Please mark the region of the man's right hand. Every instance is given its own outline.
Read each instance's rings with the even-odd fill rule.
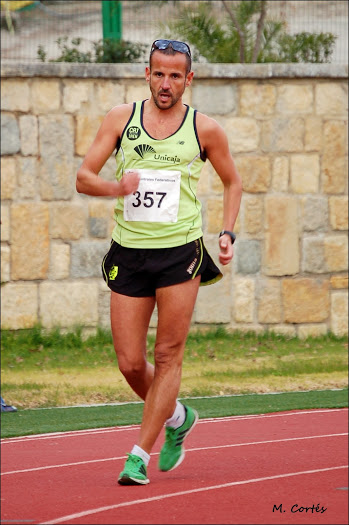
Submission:
[[[119,182],[118,193],[118,195],[123,196],[130,194],[131,194],[136,191],[139,185],[140,180],[140,176],[138,171],[136,170],[130,170],[125,173]]]

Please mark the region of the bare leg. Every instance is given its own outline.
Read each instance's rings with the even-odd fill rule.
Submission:
[[[193,280],[167,287],[157,289],[158,324],[155,348],[155,369],[154,378],[149,388],[144,407],[143,416],[138,445],[149,454],[165,422],[174,412],[181,381],[183,354],[200,282],[200,276]]]
[[[111,292],[111,324],[114,346],[116,353],[120,370],[135,393],[145,400],[146,396],[154,377],[154,366],[146,360],[146,345],[148,328],[151,316],[155,306],[155,297],[131,297]]]

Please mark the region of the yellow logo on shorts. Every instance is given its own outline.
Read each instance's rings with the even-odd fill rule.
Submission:
[[[111,280],[115,280],[116,276],[117,278],[118,272],[118,266],[112,266],[112,267],[109,272],[109,279]]]

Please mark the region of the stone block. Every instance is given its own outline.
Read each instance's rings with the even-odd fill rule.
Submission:
[[[264,202],[263,197],[254,195],[249,195],[243,198],[243,206],[244,214],[243,212],[244,220],[243,222],[244,226],[244,233],[255,234],[264,232],[263,216],[264,208]]]
[[[337,230],[348,230],[348,196],[347,195],[343,196],[329,196],[330,222],[332,229]]]
[[[94,98],[93,87],[93,81],[90,79],[83,80],[79,79],[63,79],[63,108],[65,112],[70,113],[75,113],[86,108],[87,111],[89,101]]]
[[[302,216],[303,230],[307,232],[308,231],[316,231],[320,232],[327,231],[328,227],[328,201],[326,197],[318,196],[307,196],[300,199],[302,211]]]
[[[62,115],[39,116],[39,138],[41,158],[40,171],[40,191],[42,200],[69,200],[76,192],[75,182],[74,133],[73,121],[72,116]]]
[[[324,143],[322,161],[321,165],[322,171],[322,191],[326,193],[340,194],[344,192],[347,186],[347,142],[348,138],[346,121],[327,121],[324,125]]]
[[[231,279],[229,273],[225,273],[223,279],[217,283],[200,287],[195,309],[195,323],[229,323],[231,319],[230,288]]]
[[[23,115],[19,117],[19,123],[21,146],[21,153],[25,156],[33,155],[34,156],[38,155],[38,124],[37,117],[33,115]]]
[[[265,274],[277,276],[298,274],[299,269],[299,249],[298,228],[297,224],[298,220],[298,212],[297,201],[294,197],[286,195],[271,195],[266,196],[265,203],[265,223],[266,229],[265,238],[264,261],[263,265]]]
[[[207,233],[218,233],[221,231],[223,222],[223,200],[221,197],[220,199],[216,198],[207,199],[207,208],[206,212],[207,222]]]
[[[2,110],[15,112],[16,111],[23,112],[27,113],[30,109],[30,91],[29,84],[27,79],[11,79],[1,78],[1,106]]]
[[[255,295],[255,280],[251,278],[239,278],[235,277],[233,281],[233,292],[232,292],[234,304],[234,318],[237,323],[254,323]]]
[[[344,275],[332,275],[330,278],[331,289],[348,289],[348,274]]]
[[[243,83],[240,88],[240,112],[242,116],[262,117],[274,114],[276,99],[276,90],[275,86],[269,84],[253,83]]]
[[[51,243],[50,265],[49,278],[52,280],[66,279],[69,278],[70,268],[70,245],[56,242]]]
[[[276,109],[278,113],[283,114],[291,114],[289,115],[312,113],[313,111],[313,87],[309,84],[291,84],[283,83],[277,87],[277,102]]]
[[[270,159],[267,157],[252,156],[254,157],[237,157],[235,160],[236,167],[242,179],[243,191],[253,193],[263,193],[267,192],[270,185],[271,177]]]
[[[254,274],[259,272],[261,267],[261,245],[260,241],[256,240],[247,240],[239,239],[236,244],[235,253],[237,272],[243,274]]]
[[[271,332],[277,334],[282,335],[286,337],[293,338],[297,336],[296,329],[296,327],[291,325],[286,325],[282,324],[280,325],[274,324],[276,325],[272,325],[268,326],[268,332]]]
[[[38,285],[35,283],[6,283],[1,289],[1,328],[4,329],[14,330],[31,328],[37,324],[38,320]]]
[[[102,238],[110,238],[113,226],[114,226],[113,212],[114,210],[114,200],[100,199],[95,198],[89,201],[88,205],[89,219],[89,233],[91,237]]]
[[[304,238],[302,245],[302,271],[310,273],[318,273],[318,274],[327,272],[327,266],[325,258],[324,247],[324,240],[323,236],[315,236],[317,237]]]
[[[85,234],[86,228],[86,223],[87,215],[86,211],[82,205],[70,202],[55,203],[50,206],[50,235],[52,239],[73,240],[78,240]]]
[[[11,208],[11,280],[28,280],[33,281],[37,279],[45,279],[48,277],[49,257],[49,214],[48,205],[40,202],[23,203],[13,204]]]
[[[94,139],[103,120],[104,116],[77,115],[76,120],[76,127],[75,150],[76,154],[83,157],[85,156]]]
[[[20,152],[20,141],[19,128],[17,120],[15,116],[11,114],[3,113],[1,115],[1,155],[11,155]]]
[[[89,220],[89,234],[91,237],[100,238],[105,238],[110,237],[109,224],[109,222],[107,218],[94,217],[90,217]]]
[[[39,163],[37,157],[19,157],[17,161],[18,175],[18,189],[17,198],[25,200],[35,200],[38,192],[38,185],[37,176],[39,169]]]
[[[289,183],[289,158],[286,156],[276,156],[273,161],[272,170],[272,179],[271,186],[274,191],[283,192],[287,192]]]
[[[301,152],[304,148],[304,136],[305,130],[304,119],[299,117],[290,117],[288,118],[278,118],[263,122],[261,134],[261,146],[264,151],[269,152]]]
[[[337,83],[333,82],[320,82],[315,85],[315,109],[317,115],[323,115],[327,117],[334,116],[345,116],[348,112],[348,90],[347,83],[339,82]]]
[[[10,206],[1,204],[1,227],[0,231],[1,235],[0,236],[1,242],[8,242],[10,239]]]
[[[301,324],[308,323],[316,323],[325,322],[329,317],[329,308],[330,304],[329,289],[329,281],[316,280],[309,278],[288,279],[282,280],[282,296],[284,316],[285,323],[297,323]]]
[[[35,78],[32,80],[31,91],[31,96],[33,113],[37,115],[41,115],[56,112],[61,108],[61,97],[60,80],[52,79]]]
[[[148,99],[150,95],[149,85],[142,80],[136,80],[133,82],[128,84],[125,88],[124,96],[125,98],[124,103],[132,103],[135,101]]]
[[[324,243],[324,253],[327,267],[329,272],[333,272],[348,271],[348,235],[340,234],[335,236],[326,236]]]
[[[194,84],[192,88],[192,104],[197,110],[210,115],[225,115],[231,113],[236,114],[237,108],[237,92],[236,85],[232,84],[230,81],[226,83],[209,81],[208,83],[202,82],[199,84]],[[214,96],[211,95],[214,89]]]
[[[317,193],[319,189],[320,165],[319,155],[314,154],[302,155],[291,155],[291,189],[296,193]]]
[[[5,245],[1,245],[1,283],[7,282],[10,281],[10,247]]]
[[[101,281],[99,285],[98,308],[98,325],[105,329],[111,329],[110,314],[110,296],[111,292],[104,281]]]
[[[308,116],[305,121],[305,151],[308,152],[312,151],[317,152],[322,151],[323,143],[323,122],[320,117]]]
[[[324,323],[313,324],[309,323],[311,324],[299,325],[297,328],[297,333],[299,338],[302,339],[306,339],[310,337],[320,337],[326,335],[328,328],[326,324]]]
[[[102,278],[102,271],[101,267],[102,261],[110,246],[110,240],[104,241],[90,240],[92,241],[81,241],[72,245],[71,258],[71,277],[75,278],[98,277]]]
[[[219,250],[218,235],[212,235],[210,236],[206,235],[204,241],[206,247],[210,255],[222,272],[223,278],[217,283],[200,287],[192,321],[202,324],[211,323],[228,323],[231,319],[231,303],[230,299],[231,289],[231,264],[223,267],[220,265],[218,260]]]
[[[1,175],[0,179],[1,183],[1,200],[13,200],[16,194],[17,180],[17,169],[16,158],[10,157],[1,157]]]
[[[250,152],[255,151],[259,148],[260,132],[259,126],[253,118],[244,117],[240,118],[237,117],[226,120],[224,128],[228,138],[230,148],[233,154],[240,152]]]
[[[348,292],[340,291],[331,293],[331,331],[337,336],[344,336],[348,334]]]
[[[114,106],[123,104],[125,99],[125,86],[121,83],[113,81],[99,79],[95,89],[96,89],[96,95],[95,99],[99,113],[106,113],[110,111]],[[144,98],[149,98],[149,93],[147,97]]]
[[[273,279],[266,279],[261,282],[258,291],[258,319],[259,323],[268,324],[272,323],[273,324],[282,322],[281,299],[281,285],[279,280]]]
[[[89,326],[97,326],[98,320],[98,282],[93,280],[69,282],[59,281],[45,281],[40,284],[39,292],[40,300],[40,321],[45,328],[61,327],[66,328],[73,327],[78,325]]]

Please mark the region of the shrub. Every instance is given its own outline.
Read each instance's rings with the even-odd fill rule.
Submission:
[[[193,46],[193,54],[195,60],[202,56],[209,62],[223,63],[308,62],[329,62],[335,41],[337,37],[330,33],[309,33],[305,32],[292,35],[286,33],[284,22],[267,19],[267,1],[244,0],[239,2],[222,2],[228,14],[223,25],[214,13],[213,2],[202,2],[195,11],[189,6],[179,4],[179,10],[177,19],[162,26],[163,32],[172,38],[183,39]]]
[[[72,48],[67,44],[68,40],[68,36],[57,38],[57,43],[60,50],[61,54],[58,58],[49,60],[49,62],[69,62],[92,63],[127,63],[140,61],[144,55],[147,46],[143,44],[126,41],[119,41],[110,39],[100,40],[92,42],[93,46],[93,51],[81,51],[79,48],[82,42],[82,38],[75,38],[71,39]],[[37,54],[40,61],[45,62],[48,55],[42,45],[39,44]]]

